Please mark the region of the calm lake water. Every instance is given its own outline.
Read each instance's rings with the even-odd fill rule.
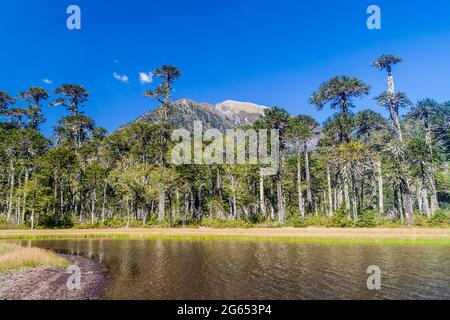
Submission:
[[[25,241],[21,243],[81,255],[98,260],[108,268],[110,273],[109,282],[104,299],[450,299],[450,246],[442,245],[338,244],[321,244],[286,242],[230,240],[118,240],[94,239],[90,240],[51,240]],[[382,273],[382,289],[378,291],[369,291],[366,284],[368,276],[367,268],[372,265],[380,266]]]

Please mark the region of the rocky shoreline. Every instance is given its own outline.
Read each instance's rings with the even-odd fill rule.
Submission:
[[[7,272],[0,274],[0,300],[98,300],[102,299],[107,280],[107,270],[103,265],[93,260],[84,257],[60,254],[67,259],[71,265],[78,265],[81,275],[79,289],[70,290],[67,285],[68,278],[74,275],[67,272],[67,269],[59,267],[48,267],[44,266],[40,267],[26,268],[20,270]]]

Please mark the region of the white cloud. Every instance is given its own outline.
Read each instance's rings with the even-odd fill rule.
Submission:
[[[43,81],[41,82],[45,82],[44,83],[49,85],[52,84],[52,81],[46,78],[45,78],[41,80]]]
[[[147,73],[143,72],[140,72],[139,75],[139,80],[143,85],[145,84],[149,84],[153,82],[153,74],[151,72]]]
[[[121,62],[117,59],[116,59],[113,61],[117,64],[119,64]]]
[[[124,75],[121,75],[115,72],[114,71],[113,76],[116,80],[118,80],[122,82],[128,82],[129,80],[128,76]]]

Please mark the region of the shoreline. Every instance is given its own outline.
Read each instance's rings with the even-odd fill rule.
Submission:
[[[71,291],[67,287],[67,281],[70,275],[65,268],[44,266],[18,269],[0,273],[0,300],[101,300],[106,286],[107,276],[107,270],[103,265],[93,260],[80,256],[60,254],[59,256],[66,258],[71,265],[76,265],[80,268],[81,274],[80,289]]]
[[[383,228],[361,229],[321,228],[261,228],[239,229],[220,229],[204,228],[168,229],[158,228],[142,229],[76,229],[54,230],[0,230],[0,240],[28,240],[51,239],[87,239],[91,238],[124,239],[178,239],[225,239],[270,240],[313,241],[344,242],[402,242],[437,243],[450,244],[450,228]]]

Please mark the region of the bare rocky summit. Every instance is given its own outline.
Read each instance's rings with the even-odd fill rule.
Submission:
[[[213,128],[221,130],[231,129],[240,126],[251,124],[263,116],[264,112],[267,107],[248,102],[242,102],[230,100],[225,101],[216,105],[212,105],[207,103],[199,103],[189,99],[181,99],[172,103],[172,109],[170,115],[170,121],[173,126],[177,128],[184,128],[191,129],[193,125],[194,121],[201,121],[205,129]],[[159,122],[161,113],[163,106],[145,114],[136,120],[146,122]]]

